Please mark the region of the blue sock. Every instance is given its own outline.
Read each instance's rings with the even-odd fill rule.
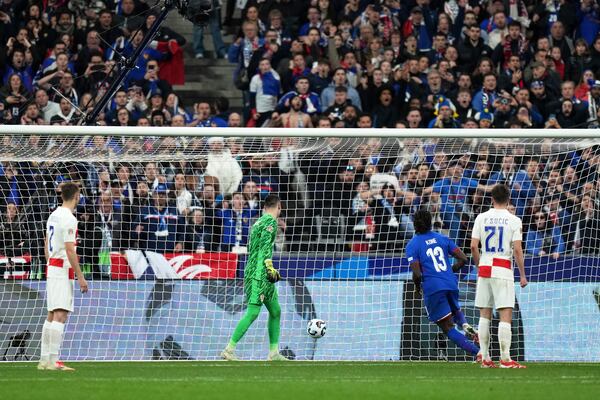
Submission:
[[[461,310],[458,310],[454,312],[453,317],[454,322],[460,327],[462,328],[463,325],[467,322],[465,317]]]
[[[480,349],[471,342],[461,333],[455,328],[453,328],[447,332],[448,338],[461,348],[463,349],[472,355],[476,356]]]

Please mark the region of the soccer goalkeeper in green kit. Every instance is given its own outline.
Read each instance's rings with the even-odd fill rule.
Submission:
[[[281,279],[279,272],[273,267],[272,259],[273,247],[277,232],[277,219],[281,211],[280,199],[275,195],[268,195],[264,202],[264,213],[253,226],[250,234],[249,253],[244,272],[244,288],[248,306],[245,316],[239,322],[228,345],[221,353],[221,357],[226,360],[239,360],[235,355],[235,348],[250,326],[259,315],[263,303],[269,312],[268,327],[270,345],[268,361],[286,361],[287,359],[279,353],[280,316],[281,310],[278,299],[278,295],[275,283]]]

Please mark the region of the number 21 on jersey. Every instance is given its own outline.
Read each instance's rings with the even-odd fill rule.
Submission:
[[[503,244],[504,242],[503,238],[504,232],[504,226],[485,226],[484,229],[488,233],[485,242],[485,252],[504,252]],[[498,247],[492,245],[492,241],[497,235],[497,241]]]
[[[443,249],[437,245],[435,248],[427,248],[426,254],[432,259],[436,272],[441,272],[447,270],[447,263],[445,258]]]

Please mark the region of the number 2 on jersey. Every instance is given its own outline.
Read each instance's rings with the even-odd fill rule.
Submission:
[[[426,254],[432,259],[436,272],[447,271],[447,263],[444,254],[443,249],[438,246],[434,248],[427,248]]]
[[[488,252],[504,252],[503,245],[503,234],[504,226],[485,226],[484,231],[489,232],[486,238],[485,243],[485,251]],[[491,245],[490,242],[495,236],[498,231],[498,248],[496,251],[496,247]]]
[[[49,251],[52,252],[53,250],[52,243],[54,232],[54,227],[55,226],[51,225],[48,227],[49,233],[48,243]]]

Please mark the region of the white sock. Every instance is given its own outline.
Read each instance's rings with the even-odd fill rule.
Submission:
[[[49,331],[49,362],[51,365],[58,361],[58,358],[62,341],[62,337],[64,330],[65,324],[56,321],[52,321]]]
[[[511,329],[511,324],[504,322],[500,322],[498,328],[498,337],[500,345],[501,355],[501,361],[510,361],[510,356],[511,338],[512,334]]]
[[[49,347],[50,343],[49,338],[49,333],[51,322],[46,319],[45,318],[42,330],[41,341],[41,350],[40,361],[47,363],[49,360]]]
[[[487,360],[490,358],[489,353],[490,328],[490,320],[486,318],[481,317],[479,321],[478,331],[480,343],[480,348],[483,360]]]

